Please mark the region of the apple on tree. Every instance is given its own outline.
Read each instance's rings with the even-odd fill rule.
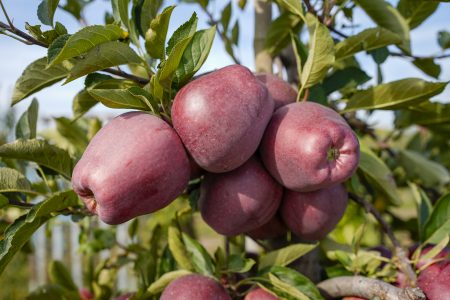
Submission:
[[[238,65],[231,65],[203,76],[185,85],[176,95],[171,110],[173,125],[191,156],[200,167],[210,172],[218,173],[230,171],[240,166],[248,160],[257,149],[267,124],[272,116],[274,105],[273,101],[264,84],[256,78],[248,68]]]
[[[190,171],[189,160],[181,142],[175,131],[165,122],[160,118],[141,112],[129,112],[121,115],[112,120],[96,134],[88,146],[73,172],[72,181],[73,189],[81,198],[92,213],[98,214],[101,220],[108,224],[120,224],[140,215],[147,214],[158,210],[166,206],[180,194],[187,187]]]

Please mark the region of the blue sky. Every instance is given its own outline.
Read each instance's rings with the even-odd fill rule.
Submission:
[[[25,67],[34,60],[46,55],[46,49],[35,46],[27,46],[5,36],[0,36],[0,95],[0,110],[4,110],[9,106],[11,92],[15,82]],[[412,31],[412,48],[415,55],[431,55],[440,53],[440,49],[437,43],[437,31],[442,30],[450,30],[450,3],[442,3],[437,12],[419,27]],[[82,78],[63,86],[59,83],[34,95],[39,99],[41,115],[49,117],[63,115],[70,117],[71,113],[72,98],[83,86]],[[235,4],[234,11],[240,13],[234,14],[233,19],[240,18],[240,47],[237,53],[243,64],[254,70],[254,65],[252,45],[253,33],[253,20],[252,1],[249,2],[244,12],[240,12]],[[20,0],[5,0],[4,3],[15,25],[23,30],[25,21],[33,25],[39,23],[35,12],[40,1]],[[417,77],[429,80],[434,80],[421,72],[410,63],[400,58],[389,58],[383,66],[384,78],[386,82],[407,77]],[[198,5],[179,4],[173,13],[169,30],[169,34],[190,17],[195,10],[199,17],[199,28],[207,28],[207,18]],[[216,36],[211,53],[200,72],[216,69],[233,63],[225,51],[219,37]],[[109,1],[97,1],[93,4],[89,5],[86,14],[86,18],[90,24],[102,24],[105,10],[109,10]],[[365,28],[374,26],[373,22],[360,10],[355,10],[354,22],[358,27],[347,31],[347,33],[358,32]],[[65,24],[70,32],[75,32],[80,27],[76,20],[62,10],[58,10],[55,16],[55,20]],[[371,58],[362,52],[357,56],[365,71],[372,77],[375,73],[375,66]],[[382,126],[388,126],[392,121],[392,115],[388,113],[377,113],[371,117],[371,121]],[[450,59],[439,60],[443,69],[439,80],[444,81],[450,80]],[[89,114],[102,114],[115,115],[121,112],[115,110],[107,109],[99,105]],[[211,6],[217,17],[227,1],[210,1],[214,4]],[[21,113],[29,105],[32,96],[16,106],[17,113]],[[441,101],[450,102],[450,88],[447,87],[446,91],[435,99]],[[164,1],[168,6],[176,1]],[[3,15],[0,19],[5,22]]]

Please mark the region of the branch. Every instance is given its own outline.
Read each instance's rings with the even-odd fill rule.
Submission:
[[[13,26],[8,25],[0,21],[0,28],[12,33],[22,38],[29,43],[26,44],[36,45],[40,46],[47,49],[49,45],[37,40],[33,37],[23,31],[18,29]],[[122,77],[123,78],[129,79],[141,84],[147,84],[149,81],[149,79],[136,76],[132,74],[127,73],[123,71],[110,68],[106,68],[101,71]]]
[[[367,299],[401,300],[425,300],[426,298],[423,292],[418,288],[398,288],[392,285],[376,279],[373,279],[360,276],[343,276],[326,280],[318,284],[318,287],[322,294],[327,298],[338,298],[348,296],[355,296]]]
[[[34,205],[34,204],[21,201],[15,200],[17,199],[12,199],[8,198],[9,205],[10,205],[22,208],[29,209],[33,207]]]
[[[405,57],[415,59],[441,59],[450,58],[450,53],[436,56],[421,56],[411,55],[403,53],[395,52],[390,52],[388,53],[392,56],[401,57]]]
[[[388,224],[383,218],[380,213],[372,204],[361,197],[353,193],[349,192],[348,194],[350,199],[354,201],[362,207],[369,213],[372,214],[381,226],[384,233],[386,233],[394,247],[394,251],[395,255],[398,259],[399,265],[400,270],[405,274],[408,282],[411,286],[415,286],[417,279],[416,274],[412,268],[408,259],[405,250],[401,246],[399,242],[396,238],[392,230]]]
[[[210,20],[211,25],[216,25],[217,31],[222,40],[231,44],[231,42],[228,37],[227,37],[225,32],[221,29],[219,25],[220,25],[218,21],[215,20],[213,15],[212,14],[212,13],[202,6],[203,9],[206,14]],[[233,60],[236,64],[240,64],[240,63],[239,59],[236,58],[232,50],[229,54]]]

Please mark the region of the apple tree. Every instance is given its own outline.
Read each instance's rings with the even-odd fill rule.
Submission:
[[[450,174],[450,107],[444,100],[447,82],[441,78],[443,60],[450,58],[450,31],[433,32],[442,52],[419,57],[412,46],[415,30],[435,14],[450,9],[444,1],[414,0],[291,0],[217,1],[111,0],[103,23],[89,25],[84,13],[95,0],[41,0],[36,10],[40,24],[15,24],[8,12],[8,1],[0,0],[3,16],[0,26],[1,39],[14,39],[32,51],[33,47],[46,48],[47,56],[31,62],[16,81],[10,105],[29,100],[29,108],[16,120],[3,120],[0,136],[0,275],[11,267],[10,262],[19,251],[30,251],[30,239],[40,227],[46,226],[50,233],[52,221],[65,215],[80,228],[80,250],[87,256],[83,287],[76,285],[62,261],[49,263],[49,283],[29,292],[27,299],[236,299],[450,299]],[[38,130],[39,100],[32,96],[45,88],[82,79],[84,87],[68,101],[74,115],[54,117],[50,134]],[[406,76],[394,81],[385,80],[384,67],[395,57],[422,71],[428,80]],[[207,60],[216,63],[212,43],[220,43],[235,64],[206,71],[201,68]],[[137,284],[136,290],[122,291],[115,285],[118,269],[132,267]],[[253,49],[242,47],[242,35],[250,25],[241,18],[244,11],[254,11]],[[185,22],[170,34],[171,13],[188,5],[198,12],[185,17]],[[91,112],[93,106],[130,110],[107,122]],[[79,21],[80,29],[70,32],[58,19],[58,12],[64,11]],[[115,225],[127,222],[131,243],[119,243],[114,236]],[[376,127],[370,119],[380,114],[395,116],[388,129]],[[370,18],[372,26],[361,30],[354,21],[357,14]],[[255,69],[244,65],[242,53],[254,50]],[[110,257],[99,259],[99,251],[110,249]],[[209,26],[199,29],[199,18]],[[110,225],[99,229],[98,220]],[[368,58],[376,71],[367,68]]]

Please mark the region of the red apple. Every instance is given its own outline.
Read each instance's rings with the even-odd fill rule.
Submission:
[[[279,300],[279,298],[265,290],[261,288],[258,288],[253,290],[247,294],[244,300]]]
[[[253,230],[268,222],[274,215],[279,207],[282,195],[282,188],[268,173],[263,167],[261,162],[255,158],[251,158],[242,166],[230,172],[221,174],[207,173],[201,185],[199,204],[201,214],[206,223],[210,225],[215,231],[223,235],[232,236]]]
[[[81,299],[82,300],[90,300],[94,299],[94,294],[88,289],[83,287],[83,288],[80,289],[79,292]]]
[[[423,291],[426,295],[428,300],[445,300],[450,299],[450,260],[447,260],[440,263],[433,264],[424,270],[419,274],[417,284]]]
[[[282,218],[284,222],[292,232],[301,238],[308,241],[314,241],[323,239],[328,233],[332,231],[344,214],[348,200],[348,195],[346,189],[342,183],[331,187],[315,191],[302,193],[289,190],[285,191],[280,209]]]
[[[296,102],[297,92],[290,84],[277,76],[271,74],[261,73],[256,75],[256,77],[265,84],[274,101],[275,105],[275,109],[288,104]]]
[[[210,172],[220,173],[232,170],[240,166],[248,160],[257,149],[265,129],[273,112],[274,104],[264,84],[257,79],[248,68],[238,65],[232,65],[203,76],[189,83],[178,92],[174,100],[171,112],[174,127],[192,157],[200,167]]]
[[[288,230],[287,228],[282,221],[279,215],[275,214],[268,222],[257,228],[246,233],[249,236],[254,239],[270,239],[282,236],[286,234]]]
[[[286,105],[280,108],[275,112],[265,132],[260,148],[262,160],[271,174],[277,181],[290,190],[301,192],[312,191],[338,184],[350,178],[358,166],[359,158],[359,145],[357,137],[342,117],[330,108],[311,102],[303,102]]]
[[[181,277],[171,282],[164,290],[159,300],[212,300],[210,299],[219,300],[232,300],[224,288],[224,287],[214,280],[208,277],[196,274],[192,274]]]
[[[111,121],[97,133],[89,144],[82,157],[75,167],[72,178],[73,189],[83,200],[90,211],[98,215],[103,222],[110,224],[120,224],[140,215],[147,214],[158,210],[166,206],[180,194],[186,187],[189,179],[190,167],[187,155],[179,138],[174,130],[165,122],[159,118],[146,113],[138,112],[131,112],[120,115]]]

